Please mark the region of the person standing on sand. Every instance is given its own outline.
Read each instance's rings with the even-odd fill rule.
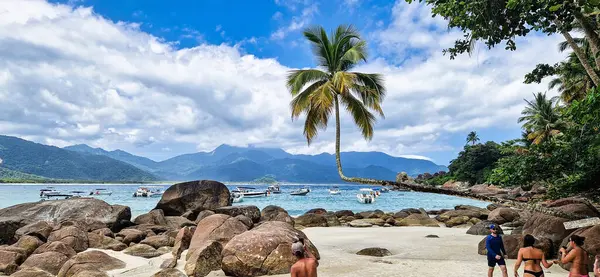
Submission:
[[[594,273],[595,277],[600,277],[600,255],[596,255],[595,259],[594,268]]]
[[[535,242],[535,238],[531,235],[528,234],[524,236],[523,243],[523,247],[519,249],[518,256],[514,269],[514,276],[519,277],[518,272],[517,272],[522,262],[526,263],[525,264],[524,269],[524,273],[523,277],[544,277],[544,272],[540,263],[546,268],[550,268],[553,264],[547,262],[543,251],[539,249],[534,246]]]
[[[503,277],[508,277],[505,259],[506,257],[506,251],[504,247],[503,241],[501,237],[498,233],[498,228],[494,224],[490,225],[490,230],[491,234],[486,237],[486,243],[488,266],[489,266],[488,273],[488,277],[493,277],[494,267],[495,269],[496,264],[500,267]]]
[[[300,241],[292,243],[292,253],[298,260],[291,268],[291,277],[317,277],[317,268],[319,264],[317,260],[314,256],[306,247],[303,239],[298,240]]]
[[[588,254],[582,247],[584,243],[585,238],[577,235],[572,235],[569,239],[569,251],[566,247],[562,247],[559,251],[560,260],[556,262],[559,262],[563,264],[572,263],[569,275],[569,277],[589,277],[588,273],[588,267],[589,263]]]

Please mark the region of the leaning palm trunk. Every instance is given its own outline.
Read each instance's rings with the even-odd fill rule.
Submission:
[[[340,144],[340,125],[339,102],[337,94],[334,99],[335,101],[335,106],[336,128],[336,159],[337,169],[341,179],[347,182],[367,184],[376,185],[383,185],[387,181],[364,178],[352,177],[346,177],[343,173],[341,161]]]
[[[592,55],[594,58],[596,64],[596,68],[600,69],[600,56],[597,54],[600,50],[600,38],[586,17],[582,13],[576,12],[575,16],[577,20],[580,24],[586,36],[592,51]]]
[[[595,71],[588,61],[585,54],[583,52],[581,48],[577,44],[569,33],[565,31],[561,32],[566,39],[568,43],[580,61],[582,65],[596,86],[600,85],[600,78]]]

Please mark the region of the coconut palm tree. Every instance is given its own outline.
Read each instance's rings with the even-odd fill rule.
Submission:
[[[556,70],[557,77],[552,80],[549,84],[550,89],[558,89],[562,101],[568,104],[575,100],[581,100],[586,95],[588,90],[594,86],[594,83],[587,73],[577,56],[572,51],[566,60],[560,63]],[[574,38],[574,40],[580,47],[583,51],[585,56],[587,56],[591,64],[594,60],[589,44],[585,38]],[[559,51],[563,52],[571,48],[568,42],[564,41],[559,44]],[[595,72],[599,72],[596,68]]]
[[[323,27],[311,27],[304,31],[304,36],[311,43],[319,68],[311,69],[292,70],[287,77],[287,87],[293,98],[290,104],[293,120],[297,119],[301,114],[305,114],[304,133],[309,145],[317,135],[319,130],[327,127],[330,116],[334,113],[336,124],[336,160],[338,172],[342,180],[349,182],[372,183],[380,184],[380,181],[370,179],[346,177],[343,173],[340,155],[340,104],[349,112],[366,140],[370,140],[373,136],[373,127],[376,120],[375,113],[383,117],[384,115],[381,105],[385,95],[385,89],[382,76],[378,74],[363,73],[351,71],[359,62],[367,60],[367,48],[366,43],[352,26],[341,25],[328,36]]]
[[[518,119],[519,123],[524,122],[523,127],[528,133],[527,138],[535,144],[539,144],[545,140],[561,134],[560,130],[564,127],[564,123],[561,119],[557,109],[555,98],[549,99],[547,98],[545,93],[536,93],[533,101],[525,100],[527,105],[521,113],[523,116]]]
[[[471,131],[468,135],[466,141],[468,143],[472,143],[472,145],[474,145],[478,142],[480,141],[480,140],[476,132],[475,131]]]

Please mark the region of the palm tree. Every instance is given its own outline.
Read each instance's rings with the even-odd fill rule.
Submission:
[[[472,143],[472,145],[475,145],[480,140],[476,132],[475,131],[471,131],[468,135],[466,141],[468,143]]]
[[[528,134],[527,138],[535,144],[539,144],[545,140],[561,134],[560,129],[564,128],[564,123],[561,119],[557,109],[555,98],[549,99],[548,100],[545,93],[536,93],[533,101],[525,100],[527,105],[521,113],[523,116],[518,119],[519,124],[524,121],[523,128]]]
[[[594,86],[592,79],[589,76],[575,53],[571,52],[566,61],[561,62],[557,68],[556,73],[557,77],[549,82],[549,88],[552,89],[557,88],[561,95],[561,99],[563,102],[568,104],[575,100],[581,100],[586,95],[588,90]],[[585,38],[574,38],[574,41],[580,46],[583,51],[585,56],[587,56],[591,64],[594,61],[589,44]],[[559,44],[559,51],[563,52],[570,48],[569,42],[564,41]]]
[[[321,27],[308,28],[304,32],[304,36],[311,44],[318,63],[318,69],[291,70],[287,78],[287,86],[293,98],[290,104],[293,120],[298,118],[301,114],[305,114],[304,134],[309,145],[317,135],[319,129],[326,129],[330,115],[335,112],[336,128],[336,160],[338,172],[342,180],[350,182],[381,184],[382,181],[360,178],[349,178],[343,174],[340,156],[340,102],[349,113],[350,113],[365,139],[370,140],[373,136],[373,126],[376,120],[374,113],[384,117],[381,103],[385,95],[385,90],[382,75],[355,72],[351,71],[358,63],[367,59],[367,48],[366,43],[352,26],[341,25],[328,36],[325,30]]]

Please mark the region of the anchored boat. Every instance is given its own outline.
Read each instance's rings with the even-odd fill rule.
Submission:
[[[295,196],[306,196],[310,191],[310,189],[308,188],[303,188],[292,192],[291,194],[290,192],[290,195]]]
[[[45,189],[41,189],[40,192],[40,197],[43,198],[47,198],[48,196],[59,195],[61,194],[61,192],[56,190],[52,187],[48,187]]]
[[[242,195],[246,198],[266,197],[268,193],[268,191],[253,191],[256,189],[252,187],[238,187],[234,190],[231,191],[234,193],[238,193]]]
[[[231,194],[231,197],[232,203],[238,203],[243,201],[244,195],[240,193],[235,193],[235,192]]]
[[[104,188],[98,188],[93,191],[91,191],[89,195],[108,195],[108,196],[112,195],[112,191],[110,191]]]
[[[366,204],[371,204],[375,203],[376,195],[373,189],[367,188],[362,188],[364,189],[360,189],[360,191],[357,195],[357,199],[359,203]]]
[[[272,185],[267,188],[268,193],[269,192],[275,194],[279,194],[281,193],[280,186],[278,185]]]
[[[341,189],[340,191],[339,187],[335,186],[329,189],[329,193],[332,195],[340,195],[341,193]]]

